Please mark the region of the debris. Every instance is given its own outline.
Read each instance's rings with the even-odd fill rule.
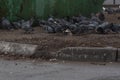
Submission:
[[[90,63],[93,65],[104,66],[108,65],[106,64],[108,63]]]
[[[98,15],[99,20],[104,21],[105,21],[105,16],[101,11]]]
[[[13,25],[15,29],[20,29],[22,25],[21,26],[21,21],[17,21],[19,22],[12,22],[12,26]]]
[[[65,30],[64,34],[67,35],[73,36],[71,35],[73,35],[71,31],[68,29],[66,30]]]
[[[3,29],[5,29],[9,30],[13,29],[13,27],[10,22],[7,18],[3,17],[1,23]]]
[[[113,31],[112,32],[118,33],[120,30],[120,25],[115,24],[106,22],[104,22],[104,23],[98,26],[97,28],[97,32],[103,34]]]
[[[90,19],[80,15],[81,16],[73,16],[72,18],[68,17],[70,18],[64,18],[60,19],[56,18],[56,19],[52,17],[48,18],[48,20],[46,21],[41,22],[43,29],[48,33],[64,33],[65,35],[69,33],[69,35],[77,34],[77,35],[82,33],[86,33],[95,32],[102,34],[108,33],[109,31],[116,32],[116,33],[119,32],[120,29],[118,29],[119,27],[118,25],[111,23],[105,22],[104,19],[105,21],[105,17],[103,13],[101,11],[98,15],[92,14]]]
[[[57,59],[55,58],[56,59],[51,59],[48,61],[53,62],[57,61]]]
[[[27,21],[22,20],[21,23],[22,28],[25,32],[26,33],[31,33],[35,30],[32,28],[33,21],[35,20],[31,19]]]
[[[34,25],[38,25],[41,26],[44,30],[45,32],[50,33],[62,33],[66,35],[77,35],[85,33],[91,33],[95,32],[98,33],[103,34],[111,32],[115,32],[116,33],[120,32],[120,25],[106,22],[105,19],[105,15],[101,12],[97,14],[92,13],[91,16],[91,18],[88,18],[81,15],[70,17],[68,16],[64,18],[55,18],[52,16],[49,17],[48,20],[42,20],[36,19],[30,18],[32,19],[25,21],[26,20],[22,20],[10,23],[11,22],[4,17],[2,18],[2,22],[1,22],[4,28],[8,29],[12,29],[12,28],[16,29],[20,29],[24,30],[24,33],[28,33],[26,34],[33,33],[34,31],[33,26],[36,21],[36,24]],[[120,11],[120,9],[116,9],[116,10],[109,8],[105,8],[103,9],[109,13],[118,12]],[[119,20],[119,17],[118,18]]]

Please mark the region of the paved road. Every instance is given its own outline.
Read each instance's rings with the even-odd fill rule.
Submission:
[[[118,63],[107,63],[106,65],[102,64],[98,64],[84,63],[66,62],[68,63],[56,62],[40,62],[24,61],[14,61],[0,60],[0,80],[120,80],[120,64]]]

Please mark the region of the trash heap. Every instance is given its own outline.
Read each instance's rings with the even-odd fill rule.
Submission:
[[[48,33],[71,33],[77,35],[84,33],[95,33],[106,34],[111,32],[118,33],[120,32],[120,26],[119,24],[115,24],[104,21],[104,17],[98,17],[94,15],[93,14],[91,18],[89,18],[85,17],[80,15],[81,16],[74,16],[71,18],[68,17],[60,19],[51,17],[46,21],[40,21],[40,26],[42,26],[44,30]]]
[[[11,30],[20,29],[24,30],[24,33],[32,33],[34,30],[32,26],[34,21],[34,19],[32,17],[31,19],[27,21],[23,20],[23,19],[16,22],[10,22],[7,18],[3,17],[0,22],[0,28],[6,30]]]
[[[78,35],[84,33],[97,33],[104,34],[112,32],[117,33],[119,33],[120,31],[120,26],[119,24],[115,24],[107,22],[105,20],[104,14],[100,13],[97,15],[91,14],[91,18],[88,18],[81,15],[77,16],[70,17],[68,16],[64,18],[55,18],[52,16],[46,20],[41,20],[33,18],[30,18],[32,19],[26,21],[24,20],[20,20],[16,22],[10,22],[7,18],[3,17],[1,20],[0,25],[1,23],[1,28],[4,29],[10,30],[13,29],[20,29],[24,30],[25,33],[32,33],[34,31],[33,26],[38,26],[42,27],[45,32],[50,33],[62,33],[67,34],[69,33],[73,35]]]
[[[120,8],[107,8],[103,7],[104,12],[107,12],[109,14],[113,14],[120,13]]]

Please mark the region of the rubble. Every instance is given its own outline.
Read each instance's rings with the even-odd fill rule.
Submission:
[[[34,19],[31,19],[27,21],[22,20],[21,22],[21,26],[22,28],[25,32],[26,33],[31,33],[35,30],[32,28],[33,20]]]
[[[105,19],[105,17],[103,13],[100,13],[98,16],[98,18],[96,15],[92,15],[92,16],[91,18],[87,18],[83,16],[79,15],[81,16],[73,16],[72,18],[66,19],[62,18],[64,19],[54,19],[53,17],[48,19],[46,22],[45,20],[43,25],[43,23],[40,24],[46,32],[51,33],[63,33],[67,30],[73,34],[77,34],[86,33],[94,32],[102,34],[109,33],[106,31],[111,31],[117,33],[119,32],[120,25],[111,23],[104,21]]]
[[[119,24],[115,24],[111,23],[105,21],[105,17],[103,13],[101,11],[99,14],[95,15],[96,14],[91,14],[91,18],[88,18],[81,15],[77,16],[70,17],[68,16],[64,18],[55,18],[52,16],[46,20],[42,20],[30,18],[32,19],[25,21],[26,20],[22,20],[15,22],[10,22],[8,19],[4,18],[3,18],[1,22],[2,26],[6,29],[10,29],[12,28],[17,29],[21,29],[25,32],[23,33],[32,33],[34,31],[33,26],[35,22],[37,24],[35,25],[41,26],[45,32],[50,33],[70,33],[70,35],[78,35],[84,33],[98,33],[103,34],[107,33],[111,31],[117,33],[120,31],[120,26]],[[110,9],[106,9],[106,11],[111,12],[109,13],[114,12]],[[119,12],[119,10],[115,10],[118,12]]]
[[[104,22],[103,24],[99,25],[98,29],[97,27],[97,32],[101,33],[102,34],[109,33],[107,32],[113,31],[111,32],[119,33],[120,29],[120,25],[117,25],[112,23]]]
[[[9,30],[13,28],[13,27],[10,22],[7,18],[4,17],[1,19],[1,23],[2,29],[6,29]]]
[[[120,13],[120,8],[115,8],[117,9],[111,8],[103,8],[103,11],[108,13],[109,14],[113,14]]]

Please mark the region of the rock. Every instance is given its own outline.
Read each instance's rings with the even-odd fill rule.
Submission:
[[[72,24],[69,26],[69,30],[73,33],[71,34],[76,34],[78,32],[78,28],[77,25],[73,24]]]
[[[103,23],[97,27],[96,31],[101,34],[103,34],[107,33],[107,30],[112,30],[110,29],[111,25],[107,22],[105,22]]]
[[[22,20],[21,23],[22,28],[25,32],[26,33],[31,33],[35,30],[32,28],[33,21],[35,20],[32,19],[27,21]]]
[[[115,13],[115,10],[111,8],[106,8],[105,12],[109,13],[107,14],[111,14]]]
[[[12,23],[15,29],[20,29],[22,25],[21,24],[20,22],[14,22]]]
[[[66,29],[64,33],[66,35],[72,36],[73,35],[71,31],[68,29]]]
[[[43,27],[46,32],[49,33],[55,33],[55,29],[51,26],[45,25]]]
[[[98,15],[99,20],[104,21],[105,20],[105,16],[101,11]]]
[[[9,30],[13,28],[10,22],[7,18],[3,17],[1,23],[1,24],[3,28],[4,29],[5,29]]]
[[[120,25],[114,24],[113,25],[111,28],[113,32],[119,33],[120,31]]]

